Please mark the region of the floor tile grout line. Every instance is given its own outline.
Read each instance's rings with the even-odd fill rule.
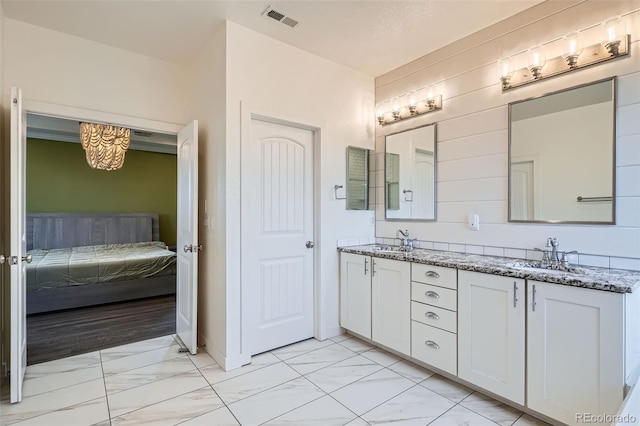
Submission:
[[[430,422],[426,424],[428,425],[436,421],[450,411],[459,405],[458,403],[454,403],[454,405],[438,416]]]
[[[102,360],[102,352],[98,350],[100,361],[100,365],[102,373],[103,385],[104,383],[105,398],[107,409],[108,421],[110,426],[112,425],[111,418],[111,411],[109,403],[109,399],[108,395],[106,382],[106,378],[104,374],[104,368]]]
[[[337,391],[355,383],[361,380],[379,372],[385,368],[386,367],[382,366],[374,361],[371,361],[376,365],[381,367],[381,368],[364,376],[363,376],[352,382],[346,384],[329,392],[323,391],[330,395]],[[313,374],[323,369],[321,369],[313,372],[307,374]],[[353,358],[356,356],[348,358],[349,359]],[[306,378],[311,381],[311,380],[306,377],[306,374],[305,377]],[[318,385],[314,383],[314,385],[318,386],[319,387]]]
[[[170,375],[159,378],[146,383],[139,384],[130,388],[124,389],[109,393],[107,389],[107,396],[111,396],[119,394],[119,393],[129,391],[140,387],[158,382],[162,380],[169,379],[178,376],[196,371],[201,372],[195,366],[194,369],[189,370],[180,372],[173,373]],[[104,376],[105,382],[107,377],[113,377],[114,375]],[[205,377],[205,382],[208,383],[208,382]],[[130,372],[135,370],[129,370]],[[150,365],[155,365],[154,363]],[[145,367],[140,367],[143,368]]]
[[[274,362],[270,364],[266,364],[262,366],[245,372],[241,374],[236,375],[214,383],[210,383],[208,379],[207,380],[205,376],[205,380],[213,386],[236,378],[241,377],[253,372],[258,371],[271,366],[275,365],[279,363],[287,363],[278,358],[278,361]],[[210,367],[214,364],[209,365],[198,369],[202,374],[201,370],[208,367]],[[221,368],[216,362],[215,365],[219,367],[222,371],[226,373],[226,371]],[[245,365],[251,365],[250,363]],[[235,371],[234,369],[229,371]]]
[[[102,362],[108,362],[134,355],[136,355],[171,346],[178,345],[178,343],[173,335],[166,335],[150,339],[143,340],[126,344],[107,348],[99,349],[97,352],[103,353],[101,352],[105,351],[108,353],[108,351],[118,348],[124,348],[128,346],[132,346],[137,345],[143,346],[142,343],[157,340],[171,336],[172,338],[172,342],[164,345],[160,345],[151,349],[144,350],[140,351],[134,353],[110,360],[104,361]]]
[[[280,386],[302,377],[304,376],[294,370],[294,372],[299,375],[298,376],[278,384],[262,390],[256,393],[247,396],[229,403],[226,402],[220,397],[223,402],[228,406],[232,405],[238,402],[267,391],[279,386]],[[218,394],[213,387],[215,385],[211,385],[214,391]],[[272,365],[276,365],[277,363],[276,364],[272,364]]]
[[[151,404],[140,407],[130,411],[126,412],[114,417],[111,417],[111,413],[109,410],[110,416],[110,420],[118,418],[147,408],[152,407],[161,403],[163,403],[171,400],[188,394],[197,391],[198,391],[206,388],[210,386],[203,386],[196,389],[191,390],[159,401],[157,401]]]
[[[308,405],[326,396],[328,396],[328,394],[321,389],[316,385],[305,377],[301,376],[306,380],[313,386],[317,389],[324,393],[324,395],[319,396],[319,397],[305,403],[286,412],[267,420],[260,423],[259,424],[259,425],[263,425],[269,422],[277,419],[291,412]]]
[[[125,370],[119,371],[116,373],[105,374],[105,376],[109,376],[116,375],[134,370],[145,367],[153,365],[176,358],[186,356],[186,354],[182,353],[176,352],[178,355],[174,357],[166,359],[156,362],[151,362],[151,363],[138,366]],[[166,347],[162,347],[153,349],[148,351],[139,352],[129,355],[123,357],[117,358],[103,362],[103,368],[105,363],[109,363],[115,361],[122,360],[122,359],[140,355],[149,352],[174,346],[173,344]]]
[[[26,398],[38,396],[48,393],[54,392],[65,389],[82,384],[90,382],[96,380],[100,380],[100,378],[104,378],[104,376],[100,377],[97,377],[92,379],[84,380],[71,384],[54,389],[34,394],[26,395],[23,394],[23,398]],[[96,365],[91,365],[91,367],[95,367],[99,364],[94,364]],[[52,373],[55,374],[65,374],[63,373]],[[64,372],[67,373],[69,372]]]
[[[370,412],[383,405],[391,400],[408,391],[420,385],[418,383],[412,382],[414,385],[406,389],[386,400],[368,410],[360,415],[360,417],[361,417]]]
[[[465,398],[457,404],[464,408],[475,413],[488,420],[494,423],[498,424],[499,423],[491,419],[485,415],[473,409],[461,404],[467,399]],[[480,392],[476,391],[472,393],[466,397],[473,395],[472,394],[479,393],[482,395],[485,395]],[[491,397],[492,400],[497,402],[502,405],[507,405],[505,404],[492,398]],[[522,414],[524,413],[523,412],[519,410],[518,411]],[[512,424],[515,423],[516,419]]]

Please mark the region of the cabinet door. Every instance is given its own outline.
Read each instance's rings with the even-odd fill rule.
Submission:
[[[372,275],[372,340],[405,354],[410,355],[411,339],[410,305],[411,301],[410,263],[406,262],[379,258],[373,258]]]
[[[568,424],[585,423],[577,417],[581,414],[601,415],[606,414],[615,415],[623,402],[624,370],[623,342],[624,334],[624,300],[622,294],[530,281],[528,285],[528,323],[527,404],[529,408]]]
[[[371,338],[371,257],[349,253],[341,253],[340,258],[340,322],[341,326],[351,331],[367,338]]]
[[[525,282],[521,279],[464,271],[458,271],[458,376],[468,381],[517,403],[524,404],[525,376]]]

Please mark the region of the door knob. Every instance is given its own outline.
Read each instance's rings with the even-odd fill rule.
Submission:
[[[23,261],[29,264],[32,262],[32,256],[31,254],[27,254],[27,255],[22,257],[22,261]]]
[[[4,263],[6,259],[4,255],[0,255],[0,264],[3,264]]]
[[[309,248],[313,248],[315,244],[314,243],[313,241],[307,241],[306,243],[306,247]]]
[[[184,248],[183,247],[185,253],[188,252],[194,252],[194,253],[202,250],[202,246],[201,244],[199,245],[185,245]]]

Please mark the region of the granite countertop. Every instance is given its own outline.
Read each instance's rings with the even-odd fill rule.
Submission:
[[[640,271],[579,266],[570,266],[564,270],[536,269],[517,268],[518,265],[540,263],[533,261],[502,257],[478,255],[425,249],[415,249],[410,252],[389,252],[381,251],[378,244],[342,247],[338,251],[405,261],[459,269],[464,270],[533,280],[598,290],[620,293],[630,293],[640,289]]]

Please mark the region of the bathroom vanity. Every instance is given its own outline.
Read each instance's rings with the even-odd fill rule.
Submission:
[[[381,250],[378,244],[340,248],[340,315],[342,327],[377,344],[424,364],[453,379],[486,391],[519,408],[529,410],[565,424],[578,424],[576,414],[617,415],[627,392],[640,376],[640,272],[588,267],[570,267],[564,270],[540,268],[516,259],[417,249],[407,252],[391,249]]]

